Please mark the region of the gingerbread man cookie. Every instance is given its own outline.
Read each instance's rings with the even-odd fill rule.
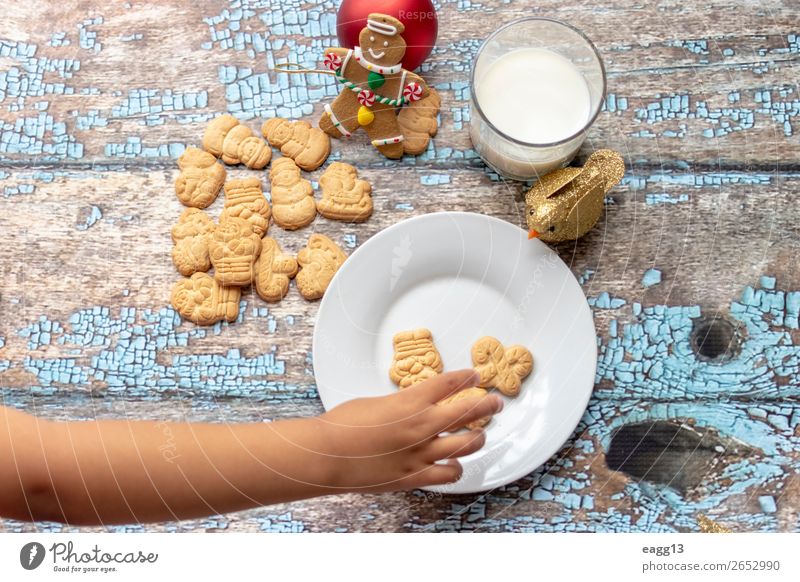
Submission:
[[[187,208],[180,216],[178,222],[173,227],[171,233],[175,245],[172,252],[173,263],[182,275],[189,276],[196,272],[204,272],[209,270],[211,266],[209,252],[208,239],[214,228],[214,223],[204,211],[194,208]]]
[[[206,273],[199,272],[177,282],[173,287],[171,294],[171,304],[182,317],[200,325],[211,325],[222,320],[230,322],[235,321],[238,316],[241,291],[239,287],[224,287],[212,277]]]
[[[299,167],[306,171],[313,171],[322,165],[330,153],[330,139],[328,135],[304,121],[290,121],[280,118],[273,118],[264,122],[261,128],[262,134],[272,146],[280,149],[283,155],[294,160]]]
[[[494,337],[485,337],[476,341],[472,348],[472,357],[473,365],[480,375],[479,387],[487,388],[494,387],[507,396],[515,396],[519,393],[522,382],[531,372],[533,367],[533,358],[529,350],[517,344],[506,348]]]
[[[270,161],[272,154],[270,147],[260,138],[254,135],[248,127],[241,124],[236,118],[228,114],[223,114],[210,122],[206,129],[203,139],[203,148],[214,156],[219,157],[227,164],[232,165],[243,163],[249,168],[254,169],[263,169]]]
[[[295,230],[306,226],[312,222],[316,216],[316,205],[313,195],[313,188],[310,182],[302,178],[300,170],[293,160],[287,157],[281,157],[273,162],[269,175],[271,180],[272,216],[276,224],[287,230]]]
[[[438,131],[437,117],[441,106],[441,98],[437,91],[431,88],[429,94],[426,98],[409,104],[401,109],[398,115],[398,121],[404,136],[403,146],[405,154],[418,155],[424,153],[427,149],[431,139]]]
[[[294,257],[283,253],[278,243],[270,237],[265,237],[262,241],[262,247],[260,255],[255,267],[255,284],[258,295],[268,302],[278,302],[288,293],[290,280],[295,277],[298,271],[298,263]]]
[[[228,181],[224,186],[225,198],[224,209],[220,216],[220,223],[231,217],[239,217],[248,221],[257,235],[262,236],[267,232],[271,215],[269,203],[263,194],[260,178],[249,178]]]
[[[175,182],[175,189],[178,199],[186,206],[197,208],[205,208],[212,204],[217,197],[226,177],[226,169],[218,163],[214,156],[197,148],[188,147],[178,159],[178,165],[181,171]]]
[[[428,329],[422,328],[398,333],[393,337],[394,357],[389,372],[391,380],[401,388],[406,388],[442,373],[443,365],[441,357],[433,342],[432,335]]]
[[[465,399],[482,397],[489,393],[488,391],[479,387],[469,387],[461,390],[439,402],[438,405],[443,405]],[[484,427],[490,422],[491,417],[484,417],[466,425],[466,428],[472,430]]]
[[[210,258],[215,270],[214,277],[222,286],[245,286],[250,284],[253,279],[255,263],[261,249],[261,237],[253,231],[251,224],[245,219],[232,216],[223,221],[215,228],[210,240],[209,248]]]
[[[315,233],[310,236],[306,247],[300,250],[297,256],[297,262],[301,268],[296,277],[297,288],[303,297],[308,300],[313,300],[321,298],[336,272],[346,260],[347,256],[331,239],[321,234]]]
[[[368,16],[367,25],[359,34],[359,45],[350,50],[345,48],[332,48],[325,53],[324,64],[333,72],[343,87],[341,93],[331,105],[325,105],[325,112],[319,122],[320,128],[332,137],[348,137],[360,127],[364,129],[377,149],[389,159],[400,159],[404,152],[404,136],[397,119],[396,108],[428,96],[428,87],[421,77],[402,68],[402,60],[406,51],[406,43],[402,35],[405,30],[404,25],[394,17],[374,12]]]
[[[320,178],[319,182],[322,192],[322,199],[317,202],[317,210],[323,216],[330,219],[352,222],[362,222],[368,219],[373,210],[373,203],[371,195],[371,185],[367,182],[357,178],[358,174],[356,169],[351,165],[339,162],[333,162],[324,172]]]

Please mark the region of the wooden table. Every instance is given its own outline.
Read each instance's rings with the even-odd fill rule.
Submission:
[[[492,29],[521,16],[533,14],[565,20],[587,32],[603,54],[609,75],[607,103],[578,160],[600,146],[622,151],[629,166],[625,181],[610,194],[602,222],[578,243],[558,246],[593,306],[600,349],[595,393],[581,424],[557,456],[540,469],[509,486],[480,495],[429,497],[421,492],[331,497],[201,520],[113,529],[172,531],[696,531],[701,513],[735,531],[791,531],[800,529],[800,356],[797,204],[800,106],[798,79],[800,5],[779,0],[752,2],[595,2],[439,0],[440,44],[423,71],[443,95],[442,130],[425,156],[389,163],[363,144],[366,138],[334,143],[334,157],[354,163],[374,187],[376,213],[359,227],[321,220],[316,227],[351,250],[382,229],[410,216],[446,209],[484,212],[523,225],[522,184],[499,181],[476,157],[468,139],[468,70],[477,47]],[[177,278],[170,260],[170,228],[182,209],[173,192],[177,156],[187,144],[198,144],[207,119],[227,110],[256,128],[259,119],[276,114],[315,120],[338,89],[330,78],[279,75],[269,67],[285,58],[315,67],[323,48],[335,44],[335,2],[139,2],[13,1],[0,22],[0,387],[5,404],[52,418],[137,418],[238,422],[317,414],[322,410],[311,369],[311,335],[318,304],[305,302],[294,290],[281,304],[269,307],[249,291],[240,323],[203,330],[181,322],[169,305],[169,288]],[[0,521],[0,531],[74,530],[57,524]],[[308,235],[280,233],[283,244],[294,252]],[[231,177],[253,175],[235,167]]]

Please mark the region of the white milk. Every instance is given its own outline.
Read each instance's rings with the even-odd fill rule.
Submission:
[[[550,50],[538,48],[524,48],[511,51],[477,70],[472,90],[486,119],[505,135],[530,145],[558,142],[576,134],[589,122],[592,110],[592,101],[588,85],[580,71],[566,58]],[[528,148],[511,146],[489,129],[473,108],[471,127],[471,136],[480,154],[496,168],[510,176],[540,175],[568,162],[580,146],[582,140],[548,148]]]
[[[513,138],[531,144],[543,144],[556,142],[571,136],[583,128],[588,121],[591,109],[591,100],[588,86],[581,72],[566,58],[552,51],[536,48],[526,48],[512,51],[493,62],[477,82],[476,96],[485,115],[500,131]]]

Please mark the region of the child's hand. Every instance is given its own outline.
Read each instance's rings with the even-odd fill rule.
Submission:
[[[480,449],[486,440],[482,429],[440,436],[442,432],[455,431],[476,420],[500,412],[504,401],[495,394],[462,400],[439,406],[438,402],[461,389],[476,386],[479,374],[470,369],[441,375],[388,396],[356,399],[341,405],[324,414],[318,419],[325,427],[320,431],[325,435],[322,453],[330,456],[334,479],[339,488],[356,491],[389,491],[455,482],[461,477],[462,469],[456,458],[468,455]],[[447,459],[445,464],[435,462]]]

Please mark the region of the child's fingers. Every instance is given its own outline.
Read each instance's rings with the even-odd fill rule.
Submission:
[[[474,369],[465,369],[439,375],[418,384],[405,389],[403,393],[411,394],[429,404],[434,404],[456,392],[464,388],[475,386],[479,380],[479,375]]]
[[[420,475],[420,480],[417,486],[442,485],[456,482],[460,479],[463,473],[463,469],[460,462],[455,459],[449,459],[446,463],[440,464],[435,464],[424,470]]]
[[[425,452],[426,458],[429,462],[434,462],[440,460],[461,457],[474,453],[481,448],[485,444],[486,436],[483,430],[478,429],[465,433],[439,437],[433,441]]]
[[[488,394],[483,396],[467,398],[439,406],[431,412],[432,422],[437,433],[455,431],[470,423],[495,414],[501,411],[503,407],[503,399],[495,394]]]

